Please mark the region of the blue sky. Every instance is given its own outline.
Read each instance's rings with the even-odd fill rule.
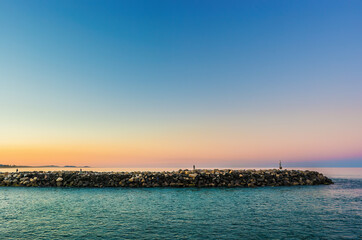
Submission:
[[[91,139],[93,144],[108,142],[117,149],[143,149],[146,156],[123,155],[112,149],[100,150],[99,155],[109,160],[109,165],[120,166],[130,158],[136,161],[159,164],[160,159],[170,159],[170,165],[188,159],[204,159],[202,163],[218,164],[217,159],[233,160],[238,164],[269,163],[281,158],[299,162],[336,160],[342,162],[349,158],[357,165],[361,165],[362,127],[362,1],[18,1],[0,1],[0,109],[3,114],[0,123],[5,133],[0,141],[7,148],[17,147],[22,151],[37,145],[52,149],[47,144],[62,145],[67,151]],[[2,160],[22,161],[4,151]],[[164,154],[162,146],[169,142],[171,147]],[[206,151],[220,145],[220,152]],[[184,156],[185,151],[195,152],[195,156],[189,153]],[[127,139],[131,139],[132,147],[128,146]],[[269,148],[264,155],[257,153]],[[147,152],[154,157],[147,158]]]

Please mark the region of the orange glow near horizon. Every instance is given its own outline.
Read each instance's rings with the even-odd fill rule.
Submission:
[[[221,164],[225,161],[231,161],[265,163],[279,159],[290,161],[302,161],[325,160],[339,158],[352,158],[359,155],[359,145],[347,144],[342,149],[339,141],[318,142],[322,140],[317,140],[305,142],[301,140],[292,142],[287,139],[280,139],[274,142],[269,139],[253,139],[249,136],[248,140],[230,141],[226,141],[222,139],[173,139],[169,138],[156,141],[133,143],[107,144],[98,143],[66,144],[52,144],[16,145],[0,146],[0,164],[30,165],[36,166],[45,165],[87,165],[97,167],[120,167],[124,166],[128,167],[141,166],[161,166],[188,165],[195,163],[207,165],[209,163],[214,165]]]
[[[361,157],[362,129],[357,128],[360,116],[352,119],[341,118],[336,115],[325,116],[316,114],[310,116],[301,114],[292,116],[288,115],[280,116],[271,115],[265,120],[259,116],[254,119],[237,116],[222,117],[210,119],[197,119],[187,122],[152,122],[146,125],[130,122],[121,127],[114,123],[108,125],[100,126],[100,122],[88,122],[82,125],[75,122],[71,125],[64,127],[31,124],[22,126],[3,127],[0,139],[0,164],[41,166],[39,165],[86,165],[94,167],[133,167],[137,166],[158,167],[189,166],[193,164],[204,165],[222,166],[230,164],[267,164],[279,160],[291,162],[302,162],[325,161],[333,159],[353,159]]]

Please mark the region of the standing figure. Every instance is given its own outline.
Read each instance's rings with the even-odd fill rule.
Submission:
[[[282,165],[280,160],[279,162],[279,167],[280,171],[282,169]]]

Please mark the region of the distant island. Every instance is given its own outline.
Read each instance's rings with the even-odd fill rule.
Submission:
[[[10,165],[0,164],[0,168],[90,168],[90,166],[76,166],[68,165],[62,166],[52,165],[36,166],[28,166],[14,165]]]

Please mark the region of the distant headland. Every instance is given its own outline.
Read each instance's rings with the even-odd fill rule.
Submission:
[[[53,165],[34,166],[30,166],[16,165],[10,165],[0,164],[0,168],[90,168],[90,166],[77,166],[67,165],[63,166]]]

